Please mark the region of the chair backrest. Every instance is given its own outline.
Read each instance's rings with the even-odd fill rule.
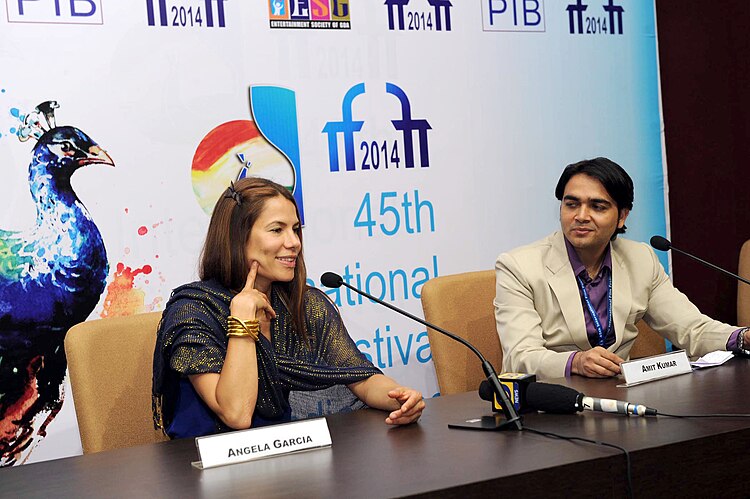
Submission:
[[[160,430],[155,430],[153,426],[151,394],[154,352],[157,328],[161,316],[160,312],[88,321],[75,326],[68,331],[65,340],[65,347],[72,390],[83,450],[88,453],[160,441],[167,439]]]
[[[502,368],[502,352],[494,318],[495,270],[488,270],[436,277],[423,285],[421,297],[425,320],[458,335],[472,343],[497,370]],[[459,343],[429,328],[428,336],[440,391],[443,395],[477,390],[481,382],[485,378],[479,361],[471,351]]]
[[[642,320],[635,323],[638,330],[638,334],[629,354],[630,359],[636,359],[666,353],[666,344],[665,339],[661,336]]]
[[[421,297],[425,320],[459,335],[471,343],[500,371],[502,367],[502,349],[496,329],[493,300],[495,296],[495,271],[490,270],[443,276],[429,280],[423,287]],[[478,360],[472,352],[457,342],[429,328],[428,335],[439,388],[443,395],[477,390],[481,382],[485,377]],[[640,331],[629,354],[631,359],[666,353],[666,341],[644,322],[640,320],[636,325]]]
[[[737,324],[743,326],[750,326],[750,285],[740,282],[738,283],[737,304]],[[738,275],[750,280],[750,239],[742,245],[739,258],[738,269]]]

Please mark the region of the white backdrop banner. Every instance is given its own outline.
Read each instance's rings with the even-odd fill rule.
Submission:
[[[198,257],[213,204],[230,180],[247,175],[265,175],[291,188],[302,209],[309,284],[317,286],[324,271],[340,273],[347,282],[419,316],[422,285],[435,276],[492,268],[498,253],[537,239],[558,228],[558,203],[552,191],[565,164],[604,155],[623,165],[634,179],[637,194],[627,236],[640,241],[666,232],[662,137],[654,8],[653,0],[250,0],[3,0],[6,16],[0,15],[0,160],[3,200],[0,215],[0,447],[3,466],[80,453],[62,343],[67,327],[82,320],[161,310],[173,287],[195,279]],[[360,350],[389,375],[431,396],[439,394],[425,328],[344,289],[329,290]]]

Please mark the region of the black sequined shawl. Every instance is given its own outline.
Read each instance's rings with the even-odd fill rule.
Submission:
[[[310,344],[294,331],[292,317],[278,292],[272,290],[271,303],[278,316],[271,321],[271,342],[261,335],[257,345],[259,388],[255,412],[264,419],[273,420],[289,409],[288,397],[290,390],[316,390],[360,381],[380,372],[357,348],[347,331],[335,306],[322,291],[309,287],[304,296],[305,317]],[[167,429],[172,421],[180,378],[191,374],[220,373],[227,348],[226,328],[230,302],[234,294],[214,281],[197,281],[175,289],[165,308],[159,328],[154,356],[153,393],[155,426]]]

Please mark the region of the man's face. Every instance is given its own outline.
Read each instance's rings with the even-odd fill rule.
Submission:
[[[560,211],[561,228],[566,238],[578,251],[580,256],[582,253],[598,257],[600,251],[603,251],[617,228],[622,228],[629,212],[626,208],[619,211],[616,203],[610,196],[600,181],[586,174],[575,174],[568,182],[564,190]]]

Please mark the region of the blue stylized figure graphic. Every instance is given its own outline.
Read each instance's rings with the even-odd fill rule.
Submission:
[[[246,159],[245,155],[242,153],[238,153],[237,158],[242,165],[240,172],[237,177],[238,180],[246,177],[250,174],[249,171],[252,165],[251,161]]]
[[[405,30],[404,13],[404,6],[408,4],[410,0],[386,0],[385,4],[388,8],[388,14],[389,30],[395,30],[394,21],[394,6],[397,7],[398,21],[398,30]]]
[[[395,129],[403,132],[405,160],[405,166],[408,168],[414,168],[413,136],[412,131],[418,131],[421,167],[429,167],[429,155],[428,148],[427,131],[432,128],[427,120],[423,119],[412,119],[411,114],[410,102],[404,91],[399,87],[391,83],[386,83],[386,92],[395,96],[400,100],[402,112],[402,119],[398,120],[391,120]]]
[[[575,22],[576,18],[574,16],[576,13],[577,15],[578,34],[583,34],[583,12],[587,10],[588,5],[582,3],[582,0],[576,0],[576,3],[570,4],[565,8],[568,12],[569,20],[569,30],[570,34],[574,34],[576,30],[575,29]]]
[[[441,11],[444,11],[445,17],[445,31],[451,31],[451,26],[450,9],[452,6],[451,0],[428,0],[429,4],[434,7],[435,13],[436,23],[435,23],[437,31],[441,31],[443,23],[442,22],[442,15]]]
[[[610,33],[613,34],[623,34],[623,16],[624,8],[620,5],[615,5],[613,0],[609,0],[608,4],[603,6],[604,11],[608,13],[609,17]],[[617,24],[617,33],[615,27]],[[615,23],[615,19],[617,19],[617,23]]]
[[[321,132],[328,134],[329,162],[330,172],[339,172],[338,141],[337,137],[340,132],[344,138],[344,143],[346,170],[351,171],[355,170],[354,145],[354,133],[359,132],[362,128],[364,121],[354,121],[352,117],[352,103],[355,98],[365,92],[365,83],[360,83],[351,87],[346,93],[342,102],[342,121],[328,121]]]
[[[272,14],[274,16],[283,16],[286,14],[285,7],[285,2],[282,0],[271,0]]]

